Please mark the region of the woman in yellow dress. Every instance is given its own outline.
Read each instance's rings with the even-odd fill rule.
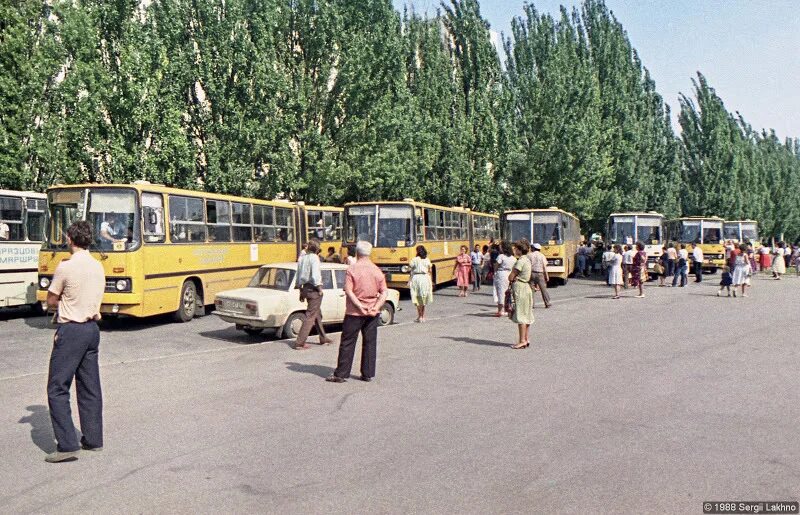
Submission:
[[[416,255],[411,261],[409,266],[410,270],[410,277],[409,284],[412,301],[417,308],[418,316],[415,322],[425,322],[425,311],[426,305],[430,304],[433,300],[433,287],[431,277],[431,271],[432,265],[430,261],[427,257],[427,250],[421,245],[416,247]]]
[[[518,323],[519,337],[517,344],[512,346],[513,349],[523,349],[529,347],[529,327],[534,322],[533,309],[533,293],[529,283],[532,271],[531,261],[526,257],[530,250],[529,243],[525,240],[519,240],[513,244],[513,252],[517,259],[509,277],[514,303],[514,311],[511,317],[512,322]]]

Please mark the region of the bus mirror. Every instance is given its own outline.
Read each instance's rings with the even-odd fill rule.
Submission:
[[[152,211],[148,213],[148,224],[153,225],[157,225],[158,222],[156,214],[154,211]]]

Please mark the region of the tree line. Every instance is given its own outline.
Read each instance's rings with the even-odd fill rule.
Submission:
[[[672,130],[670,112],[622,26],[601,0],[586,0],[580,8],[550,16],[526,4],[497,49],[477,0],[447,0],[434,15],[395,11],[390,0],[19,0],[0,7],[0,188],[42,190],[54,183],[148,181],[186,188],[333,205],[356,200],[411,198],[493,212],[508,208],[557,206],[577,213],[586,230],[600,230],[611,211],[656,210],[668,216],[716,214],[728,219],[757,218],[764,234],[800,235],[800,142],[796,139],[779,140],[773,132],[753,129],[740,115],[731,113],[699,72],[690,95],[680,97],[680,136]]]

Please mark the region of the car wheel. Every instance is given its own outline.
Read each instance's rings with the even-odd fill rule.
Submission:
[[[188,280],[183,283],[179,300],[179,305],[177,310],[174,314],[174,319],[178,322],[184,323],[190,321],[194,316],[196,310],[197,296],[196,286],[195,286],[194,282]]]
[[[379,326],[384,326],[392,324],[394,320],[395,310],[392,304],[386,301],[381,308],[379,316]]]
[[[289,339],[295,339],[299,333],[300,329],[305,321],[305,312],[296,312],[289,316],[285,323],[283,327],[283,334],[284,338]]]
[[[250,336],[254,336],[252,337],[258,336],[263,333],[263,328],[243,328],[244,332]]]

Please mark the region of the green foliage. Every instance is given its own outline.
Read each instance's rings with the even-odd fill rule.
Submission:
[[[623,28],[601,0],[586,0],[580,9],[546,16],[527,4],[503,42],[503,65],[477,0],[445,0],[433,16],[397,12],[388,0],[63,0],[20,0],[0,5],[0,188],[41,190],[56,182],[128,182],[141,179],[180,187],[328,204],[357,200],[410,198],[486,211],[556,205],[580,215],[585,231],[601,229],[609,212],[623,210],[658,210],[666,215],[707,214],[760,220],[764,234],[800,235],[800,143],[796,140],[779,141],[773,132],[753,130],[741,116],[730,114],[701,74],[691,95],[680,98],[680,138],[672,130],[670,113]]]

